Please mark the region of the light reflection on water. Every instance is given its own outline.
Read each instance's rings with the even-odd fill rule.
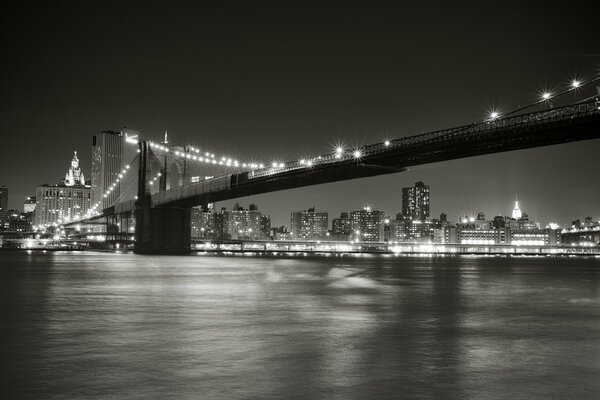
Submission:
[[[15,398],[349,398],[598,398],[600,369],[600,263],[598,259],[565,258],[389,257],[370,256],[352,257],[154,257],[101,253],[37,253],[0,252],[0,283],[2,290],[2,370],[3,392]]]

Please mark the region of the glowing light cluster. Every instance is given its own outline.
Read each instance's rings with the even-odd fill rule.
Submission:
[[[545,89],[540,92],[539,93],[536,101],[528,105],[512,111],[504,115],[514,114],[515,112],[520,111],[538,104],[542,104],[558,97],[567,93],[572,92],[584,86],[597,81],[600,80],[600,77],[597,77],[587,82],[583,82],[580,78],[574,78],[569,82],[569,86],[565,89],[559,92],[555,92],[550,89]],[[503,116],[499,111],[494,109],[488,111],[488,119],[485,121],[495,121]]]

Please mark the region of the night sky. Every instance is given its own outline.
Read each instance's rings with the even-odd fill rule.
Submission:
[[[167,128],[172,141],[234,155],[240,159],[285,160],[332,151],[334,144],[359,145],[482,120],[491,106],[507,110],[536,99],[541,90],[564,88],[573,77],[589,79],[600,74],[599,21],[595,2],[483,2],[457,7],[455,2],[386,5],[374,2],[238,2],[224,1],[184,3],[183,2],[96,3],[51,2],[39,7],[27,3],[2,10],[2,82],[0,183],[10,188],[10,207],[21,209],[23,198],[34,193],[37,184],[58,182],[67,170],[73,150],[79,151],[84,172],[89,178],[92,135],[106,129],[136,128],[146,137],[159,139]],[[509,215],[517,193],[523,210],[538,221],[566,223],[588,215],[600,219],[599,140],[595,140],[413,167],[404,173],[317,186],[238,199],[242,206],[253,202],[273,218],[273,225],[289,225],[289,211],[311,207],[330,212],[330,218],[368,204],[393,216],[401,209],[401,189],[421,180],[431,186],[432,217],[445,210],[452,220],[460,214],[484,211],[488,218],[498,214]],[[216,205],[231,207],[231,201]]]

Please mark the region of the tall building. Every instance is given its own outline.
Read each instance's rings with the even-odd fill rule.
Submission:
[[[515,204],[514,208],[512,212],[512,218],[517,220],[522,218],[522,213],[519,207],[518,200],[518,198],[515,199]]]
[[[326,238],[328,229],[328,213],[315,211],[314,207],[301,211],[296,211],[291,213],[290,221],[291,223],[291,233],[294,240],[318,240]]]
[[[66,176],[67,178],[79,176],[79,179],[63,179],[59,184],[51,185],[46,184],[36,187],[36,200],[34,224],[38,226],[54,224],[59,220],[71,220],[82,217],[88,210],[91,205],[91,190],[89,186],[81,183],[83,178],[83,174],[79,168],[79,162],[75,154]]]
[[[123,167],[122,162],[124,139],[122,132],[107,130],[93,136],[92,161],[91,184],[92,198],[91,196],[92,204],[101,203],[100,209],[103,209],[114,204],[120,195],[120,182],[116,182],[116,186],[105,198],[104,195],[106,191],[116,180]]]
[[[351,232],[353,239],[362,242],[382,242],[384,239],[384,210],[373,210],[369,207],[366,207],[362,210],[352,211],[350,215]]]
[[[4,229],[4,225],[7,220],[9,215],[8,208],[8,197],[9,191],[7,187],[3,185],[3,186],[0,187],[0,229]]]
[[[402,201],[402,213],[405,219],[424,221],[430,218],[430,188],[422,182],[416,182],[414,187],[409,187],[403,188]]]

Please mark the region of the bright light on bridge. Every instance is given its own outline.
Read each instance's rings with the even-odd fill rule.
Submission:
[[[541,96],[543,100],[549,100],[552,96],[553,95],[549,92],[545,92],[541,94],[543,95]]]
[[[575,79],[573,79],[571,83],[571,87],[574,89],[579,88],[581,86],[581,82],[579,80]]]
[[[353,151],[353,157],[356,159],[358,159],[362,157],[362,152],[358,149],[357,149]]]

